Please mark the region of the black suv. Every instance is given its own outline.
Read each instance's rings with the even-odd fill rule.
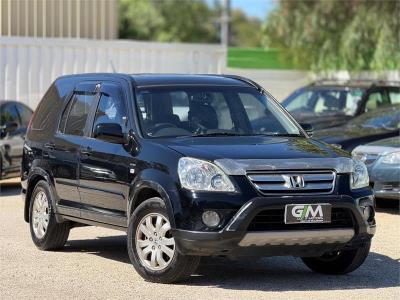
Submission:
[[[368,186],[368,175],[364,164],[351,158],[348,153],[311,138],[273,98],[257,84],[242,77],[214,75],[154,75],[87,74],[61,77],[51,86],[38,107],[27,134],[22,167],[22,182],[25,205],[25,220],[29,222],[33,241],[40,250],[58,249],[66,243],[70,229],[83,224],[109,227],[127,232],[129,257],[138,273],[147,280],[166,283],[182,280],[194,272],[202,256],[259,256],[290,255],[302,257],[306,265],[316,272],[339,274],[351,272],[360,266],[367,256],[375,229],[373,193]]]
[[[339,80],[319,80],[294,92],[281,103],[295,118],[299,122],[303,122],[310,123],[316,129],[320,129],[343,125],[353,118],[366,112],[370,112],[382,107],[389,106],[400,103],[400,81],[350,80],[341,81]]]

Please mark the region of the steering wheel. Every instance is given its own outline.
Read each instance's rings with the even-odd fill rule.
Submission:
[[[165,128],[178,127],[174,124],[170,123],[158,123],[160,124],[156,124],[151,130],[152,133],[154,134],[158,131]]]

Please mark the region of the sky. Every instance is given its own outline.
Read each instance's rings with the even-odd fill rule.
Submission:
[[[239,8],[243,10],[246,14],[253,17],[257,17],[264,20],[268,12],[275,8],[277,4],[277,0],[231,0],[231,7],[234,8]]]

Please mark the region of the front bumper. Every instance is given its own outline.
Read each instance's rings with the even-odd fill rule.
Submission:
[[[400,187],[398,182],[372,182],[374,193],[376,197],[376,198],[383,199],[400,200]]]
[[[284,255],[303,256],[319,256],[336,250],[351,249],[370,241],[375,232],[375,220],[365,221],[360,206],[375,206],[373,195],[357,199],[344,195],[324,195],[318,196],[312,195],[307,196],[280,197],[278,198],[256,197],[245,203],[224,228],[218,232],[191,231],[175,229],[173,233],[177,244],[177,250],[186,255],[202,255],[206,256],[213,255],[240,256],[280,256]],[[345,228],[314,228],[303,230],[294,229],[288,230],[258,231],[247,231],[248,226],[255,216],[261,211],[268,209],[280,208],[287,204],[316,204],[318,203],[329,203],[334,208],[344,208],[351,212],[354,226]]]

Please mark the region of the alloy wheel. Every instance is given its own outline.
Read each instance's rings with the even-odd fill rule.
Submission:
[[[143,217],[142,219],[138,224],[135,240],[137,253],[142,264],[149,269],[153,271],[158,271],[167,268],[171,262],[175,254],[175,241],[171,234],[171,229],[170,222],[162,214],[156,213],[150,213]]]
[[[44,191],[39,191],[34,198],[34,202],[32,208],[32,225],[35,236],[39,239],[43,238],[47,231],[48,226],[50,217],[50,213],[48,200],[46,195]]]

